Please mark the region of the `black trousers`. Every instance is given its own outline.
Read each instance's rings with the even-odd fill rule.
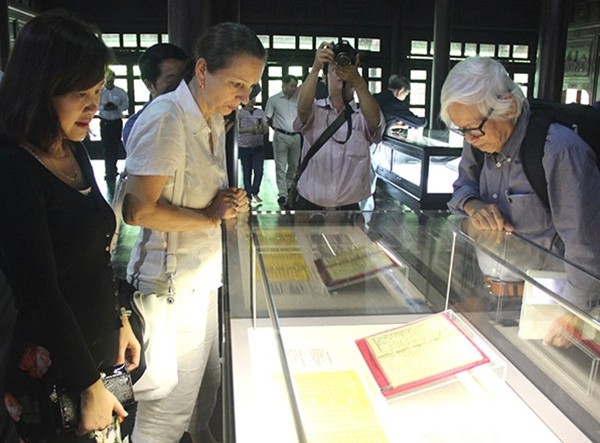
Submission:
[[[299,194],[298,195],[298,200],[296,204],[295,210],[317,210],[315,211],[331,209],[332,208],[326,208],[315,204],[306,199]],[[334,208],[336,209],[334,210],[349,211],[359,210],[359,206],[358,202],[353,204],[350,204]]]
[[[122,130],[123,126],[122,119],[110,120],[101,119],[100,128],[105,164],[105,181],[114,183],[117,175],[117,163],[119,152],[122,148]]]

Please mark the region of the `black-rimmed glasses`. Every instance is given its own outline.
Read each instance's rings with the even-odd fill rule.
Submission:
[[[474,137],[480,137],[486,134],[483,130],[484,125],[486,124],[493,112],[495,108],[491,108],[485,117],[483,118],[478,127],[472,128],[468,128],[448,127],[449,130],[462,136],[468,135]]]

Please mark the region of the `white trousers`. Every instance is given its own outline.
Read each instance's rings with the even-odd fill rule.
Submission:
[[[220,367],[218,351],[218,335],[217,290],[205,290],[199,289],[183,291],[177,288],[175,298],[177,321],[177,348],[178,382],[172,392],[165,398],[151,401],[140,401],[132,437],[133,443],[178,443],[192,421],[192,431],[206,427],[214,409],[220,382]],[[140,282],[139,289],[143,292],[152,292],[153,287]]]

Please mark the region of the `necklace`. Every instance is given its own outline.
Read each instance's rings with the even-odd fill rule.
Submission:
[[[70,164],[74,174],[71,175],[65,174],[58,166],[52,155],[48,157],[54,167],[53,169],[61,176],[66,179],[72,182],[76,181],[78,177],[78,171],[75,162],[72,152],[70,156],[69,154]],[[35,158],[47,169],[52,172],[54,172],[42,159],[31,147],[27,145],[23,145],[26,150]]]

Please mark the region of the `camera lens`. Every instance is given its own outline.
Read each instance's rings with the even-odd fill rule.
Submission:
[[[337,65],[340,66],[347,66],[351,64],[351,59],[350,55],[344,52],[341,52],[336,55],[335,60]]]

